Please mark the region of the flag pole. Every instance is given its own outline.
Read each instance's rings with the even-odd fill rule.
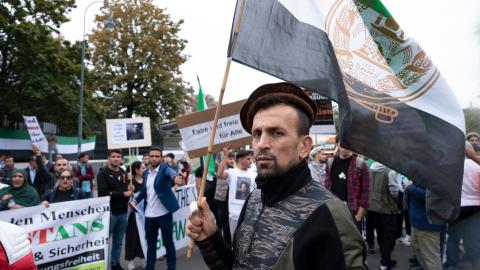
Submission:
[[[207,172],[208,174],[208,168],[213,150],[213,146],[216,133],[216,128],[218,125],[218,121],[220,114],[224,95],[229,73],[232,60],[232,57],[240,27],[240,25],[244,10],[245,6],[247,0],[242,0],[239,16],[235,22],[235,26],[233,36],[230,44],[227,61],[220,93],[217,105],[212,128],[212,132],[210,136],[210,140],[208,148],[205,162],[204,162],[202,179],[199,192],[198,190],[198,200],[197,204],[199,208],[205,191]],[[188,259],[191,257],[194,244],[194,240],[190,239],[187,254]]]

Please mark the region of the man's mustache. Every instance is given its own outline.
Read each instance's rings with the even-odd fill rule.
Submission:
[[[255,161],[259,161],[261,159],[265,158],[273,160],[276,160],[276,157],[272,154],[265,150],[263,150],[259,152],[258,153],[255,157]]]

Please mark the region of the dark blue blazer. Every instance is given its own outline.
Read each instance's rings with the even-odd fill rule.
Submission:
[[[179,209],[179,205],[175,196],[172,190],[172,183],[173,179],[170,177],[177,174],[168,164],[162,163],[159,168],[157,175],[154,181],[154,189],[156,194],[160,201],[170,213],[173,213]],[[145,199],[145,208],[147,204],[147,185],[148,175],[150,171],[146,170],[143,175],[144,184],[141,187],[140,192],[135,199],[137,203]]]

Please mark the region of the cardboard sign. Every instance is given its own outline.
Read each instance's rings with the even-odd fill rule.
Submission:
[[[47,153],[48,151],[48,142],[35,116],[23,116],[27,130],[28,130],[31,140],[32,144],[36,144],[41,150],[42,152]]]
[[[209,143],[216,108],[212,108],[207,110],[186,115],[177,118],[176,121],[186,150],[191,158],[202,156],[206,154]],[[236,148],[247,145],[251,143],[251,135],[244,130],[241,124],[239,112],[245,100],[241,100],[233,103],[222,105],[221,113],[219,119],[214,141],[213,152],[220,152],[222,148],[222,143],[228,142],[232,144],[232,148]]]
[[[127,119],[106,119],[107,129],[107,135],[108,149],[114,149],[129,148],[151,146],[150,118],[129,118]]]

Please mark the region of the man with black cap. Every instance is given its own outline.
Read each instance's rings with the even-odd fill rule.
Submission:
[[[186,232],[197,244],[207,265],[213,269],[364,269],[363,241],[356,227],[351,214],[345,203],[339,200],[317,182],[312,180],[306,159],[312,147],[312,140],[308,133],[317,110],[315,103],[298,87],[289,83],[265,84],[255,90],[243,106],[240,113],[242,124],[245,130],[252,134],[253,155],[256,162],[258,175],[256,180],[257,188],[248,197],[242,209],[234,236],[233,249],[228,249],[216,227],[213,215],[209,210],[205,200],[201,202],[200,209],[190,214]]]

